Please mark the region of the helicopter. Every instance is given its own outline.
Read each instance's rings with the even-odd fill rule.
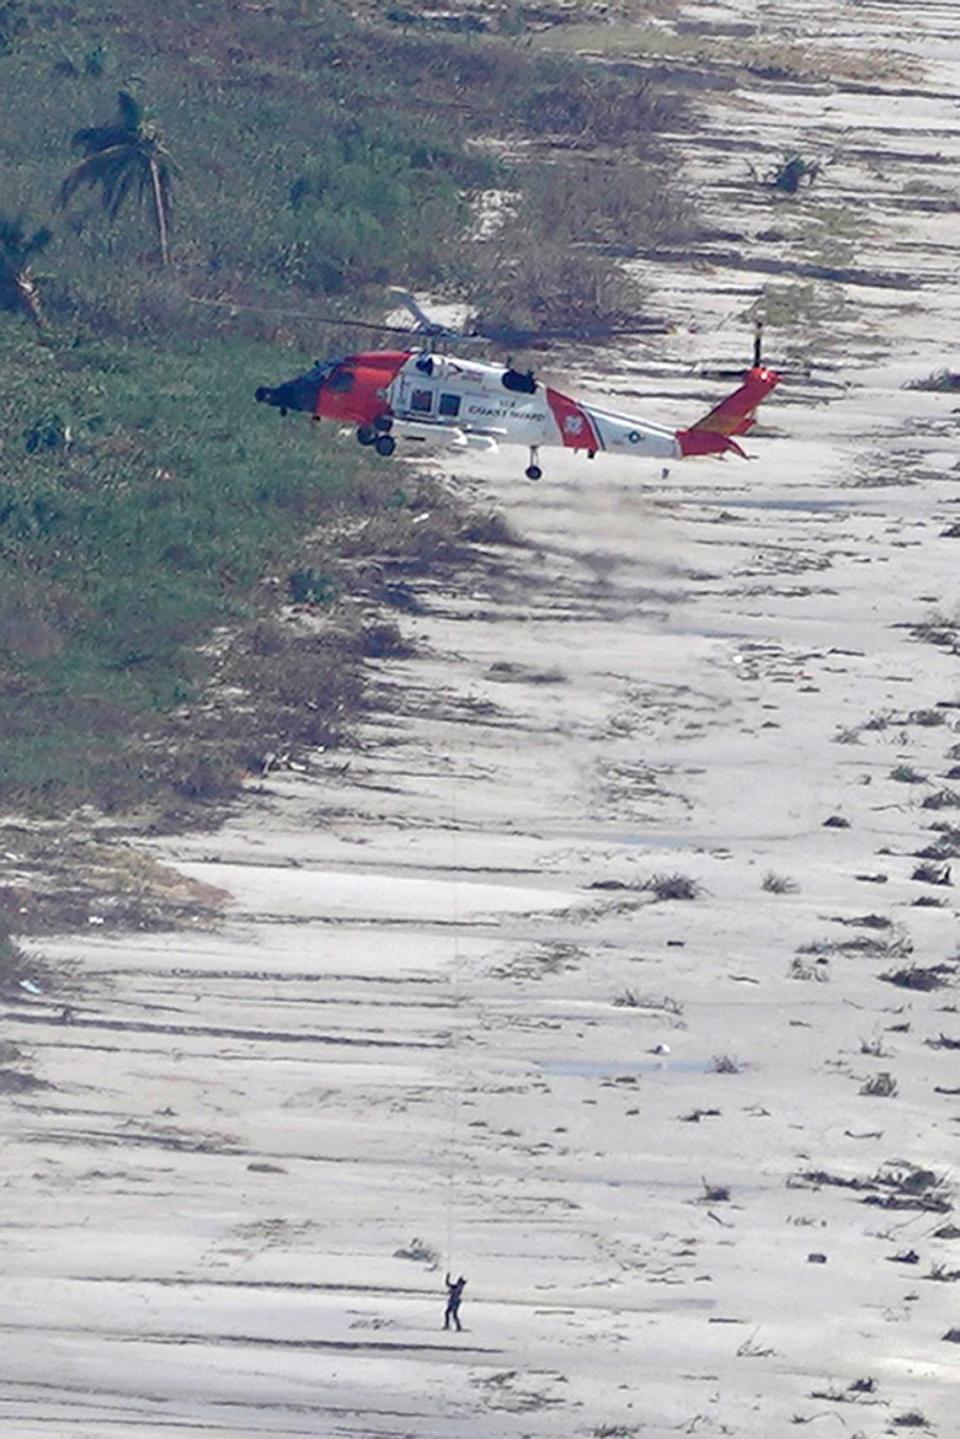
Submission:
[[[494,451],[502,444],[528,448],[527,480],[541,479],[540,450],[549,446],[584,452],[590,460],[600,453],[662,460],[731,453],[747,458],[733,437],[743,435],[755,424],[757,407],[781,381],[780,373],[762,364],[762,321],[756,323],[752,366],[742,375],[739,387],[688,428],[675,429],[572,398],[511,363],[497,365],[437,351],[437,345],[478,337],[451,330],[430,319],[411,295],[397,291],[417,322],[406,328],[355,321],[359,326],[423,336],[420,348],[368,350],[319,361],[306,373],[273,387],[259,386],[254,399],[286,413],[305,412],[315,420],[332,420],[355,427],[356,441],[389,458],[399,447]]]

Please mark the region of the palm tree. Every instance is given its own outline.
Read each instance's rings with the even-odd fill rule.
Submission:
[[[31,260],[47,246],[52,236],[51,230],[45,227],[28,236],[22,218],[13,218],[0,214],[0,308],[25,314],[40,330],[44,326],[44,317],[39,295],[38,282],[31,273]]]
[[[129,93],[121,91],[118,95],[119,119],[113,123],[78,130],[72,137],[72,144],[85,150],[85,157],[64,179],[60,192],[60,206],[66,206],[76,191],[85,186],[100,188],[102,203],[110,220],[114,220],[135,186],[140,203],[149,195],[157,228],[161,261],[164,266],[170,262],[169,239],[173,180],[178,172],[163,143],[160,132],[153,122],[145,120],[142,107]]]

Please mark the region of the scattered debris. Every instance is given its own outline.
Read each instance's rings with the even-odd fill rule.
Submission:
[[[882,1071],[868,1079],[860,1088],[860,1094],[876,1097],[894,1097],[898,1091],[898,1083],[889,1072]]]
[[[927,967],[913,965],[894,971],[882,974],[878,977],[884,981],[903,988],[920,991],[929,991],[948,986],[956,975],[958,966],[954,963],[943,962]]]

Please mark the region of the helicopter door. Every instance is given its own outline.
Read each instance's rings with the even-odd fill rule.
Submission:
[[[401,413],[431,418],[435,412],[435,389],[432,385],[423,383],[420,376],[410,377],[404,376],[401,381],[398,407]]]

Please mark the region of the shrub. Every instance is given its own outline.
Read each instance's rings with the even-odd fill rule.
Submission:
[[[641,889],[652,892],[658,901],[677,900],[695,900],[703,894],[703,887],[695,879],[679,874],[655,874],[639,886]]]
[[[563,159],[547,164],[523,165],[510,173],[517,178],[521,192],[517,214],[507,221],[508,249],[513,248],[523,234],[532,231],[566,243],[605,243],[627,252],[688,241],[697,230],[689,200],[669,182],[668,177],[650,163],[625,164],[619,159],[612,164]]]
[[[478,262],[472,293],[478,326],[488,335],[507,342],[522,340],[545,329],[560,328],[565,333],[589,332],[627,322],[642,314],[646,293],[639,281],[623,270],[594,255],[530,230],[508,232],[488,244]]]

